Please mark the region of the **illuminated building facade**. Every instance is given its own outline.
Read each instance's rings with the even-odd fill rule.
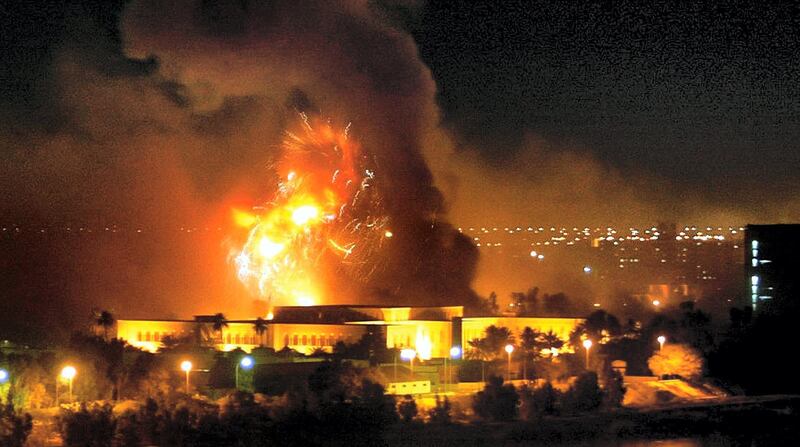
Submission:
[[[800,273],[797,266],[797,255],[800,251],[800,224],[778,224],[774,225],[748,225],[745,230],[745,241],[744,245],[746,294],[748,303],[755,309],[774,301],[770,306],[782,306],[790,300],[797,299],[797,295],[800,291]]]
[[[210,347],[224,351],[239,349],[249,352],[260,346],[278,351],[287,347],[307,355],[320,349],[330,353],[337,342],[353,344],[370,331],[376,331],[385,339],[387,348],[413,348],[421,360],[449,357],[451,347],[466,345],[469,340],[482,337],[486,328],[491,325],[508,327],[517,338],[526,326],[544,332],[552,331],[564,340],[568,340],[570,331],[583,320],[571,318],[496,317],[463,317],[463,306],[424,307],[396,306],[392,307],[332,305],[303,307],[299,306],[275,307],[273,319],[268,321],[262,332],[257,332],[256,320],[229,320],[220,332],[215,330],[212,316],[198,316],[191,320],[132,320],[121,319],[117,321],[117,337],[140,349],[155,352],[164,345],[165,338]]]

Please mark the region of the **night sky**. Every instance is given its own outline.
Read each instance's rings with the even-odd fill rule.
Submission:
[[[132,316],[171,316],[230,309],[246,315],[250,300],[231,273],[228,251],[238,236],[230,228],[230,207],[248,207],[263,200],[275,183],[272,167],[284,131],[296,121],[298,111],[325,116],[351,131],[375,156],[385,207],[397,234],[387,258],[390,266],[359,292],[370,299],[437,302],[473,300],[472,279],[480,271],[477,250],[454,228],[473,225],[652,225],[658,223],[740,225],[750,222],[787,222],[800,220],[800,150],[800,80],[795,53],[800,35],[800,13],[796,6],[742,2],[679,5],[672,2],[452,2],[208,2],[190,1],[74,2],[68,1],[5,2],[0,10],[0,224],[6,228],[22,227],[24,236],[3,236],[0,318],[7,332],[22,329],[18,314],[44,315],[39,323],[68,328],[78,326],[93,306]],[[41,228],[119,228],[117,238],[32,237]]]
[[[796,50],[800,39],[800,10],[790,1],[778,7],[757,2],[695,2],[687,5],[670,2],[437,2],[426,8],[411,26],[423,59],[435,74],[446,124],[455,131],[461,144],[474,146],[491,159],[501,161],[518,149],[526,132],[585,146],[610,165],[645,169],[674,179],[700,182],[709,177],[734,176],[745,182],[783,180],[799,181],[800,159],[797,144],[800,128],[800,76]]]

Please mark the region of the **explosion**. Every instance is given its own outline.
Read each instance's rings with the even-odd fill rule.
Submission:
[[[365,281],[379,266],[374,254],[393,233],[387,228],[389,219],[382,211],[380,194],[374,183],[376,178],[373,160],[349,134],[349,125],[338,132],[329,122],[314,122],[303,113],[299,132],[287,132],[282,144],[282,155],[274,170],[280,178],[273,199],[249,212],[233,210],[236,224],[249,229],[247,240],[235,254],[238,277],[243,283],[270,302],[277,301],[283,304],[309,306],[325,301],[326,286],[329,282],[328,274],[354,281]]]

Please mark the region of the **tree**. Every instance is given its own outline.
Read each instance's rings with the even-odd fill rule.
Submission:
[[[559,396],[558,391],[552,386],[551,382],[547,381],[542,385],[535,388],[524,386],[520,389],[520,415],[522,419],[531,422],[539,420],[543,415],[552,415],[556,413],[556,406]]]
[[[530,357],[538,357],[543,346],[543,338],[544,334],[529,327],[525,327],[520,338],[520,347],[522,351],[523,363],[523,379],[527,381],[527,364]]]
[[[503,348],[508,344],[513,344],[514,338],[511,332],[508,328],[492,325],[486,328],[484,338],[469,340],[468,343],[471,349],[466,352],[466,357],[473,360],[480,360],[482,369],[481,374],[482,381],[485,381],[485,362],[489,360],[494,360],[501,357],[504,353]]]
[[[542,334],[541,339],[542,349],[554,349],[560,350],[564,346],[565,342],[556,334],[551,330],[546,333]]]
[[[94,325],[99,328],[103,333],[104,340],[108,340],[109,330],[115,325],[116,321],[112,314],[106,310],[101,310],[103,311],[96,312],[94,318]]]
[[[493,325],[491,325],[485,329],[485,337],[486,349],[488,350],[490,358],[500,358],[504,353],[504,347],[508,344],[514,344],[514,338],[510,330],[505,327],[500,327]]]
[[[69,446],[111,446],[115,431],[116,423],[111,406],[107,404],[102,406],[96,405],[89,408],[84,403],[78,411],[66,411],[59,418],[60,431],[65,444]]]
[[[661,350],[655,353],[648,361],[648,366],[653,373],[660,377],[671,375],[676,375],[690,380],[694,380],[700,378],[703,372],[704,360],[697,350],[688,345],[676,344],[669,344],[664,346]]]
[[[598,384],[598,377],[596,373],[592,371],[586,371],[578,376],[573,384],[564,396],[563,403],[565,410],[573,412],[579,412],[590,411],[598,409],[602,403],[603,399],[603,393]]]
[[[539,309],[539,300],[538,295],[539,291],[538,287],[533,287],[528,290],[527,293],[523,292],[514,292],[511,294],[511,298],[515,314],[518,316],[531,316],[536,314]]]
[[[443,399],[437,394],[435,406],[429,410],[428,414],[430,423],[437,424],[448,424],[452,422],[452,414],[451,416],[452,406],[446,395]]]
[[[518,411],[519,396],[513,385],[509,384],[503,384],[503,378],[496,376],[491,376],[486,384],[484,390],[478,392],[473,398],[473,409],[476,415],[485,420],[500,421],[509,421],[517,418]]]
[[[405,395],[402,401],[398,402],[398,412],[403,422],[408,423],[412,422],[414,418],[416,418],[418,411],[417,405],[415,401],[411,395]]]
[[[218,332],[220,338],[220,342],[224,344],[223,331],[224,328],[228,327],[228,323],[226,318],[223,313],[216,313],[212,318],[212,327],[214,331]]]
[[[575,347],[581,346],[582,340],[589,339],[598,344],[605,344],[614,339],[622,335],[622,327],[617,318],[613,315],[603,310],[598,310],[593,312],[580,324],[574,329],[570,335],[570,343]]]
[[[259,341],[259,346],[263,346],[264,344],[263,336],[266,332],[268,327],[267,320],[260,317],[258,317],[253,324],[255,332],[259,335],[260,340]]]
[[[32,419],[31,415],[26,413],[23,415],[18,414],[10,400],[7,404],[3,404],[0,400],[0,446],[7,447],[22,447],[25,443],[33,428]]]

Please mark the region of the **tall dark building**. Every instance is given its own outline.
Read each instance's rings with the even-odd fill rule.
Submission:
[[[775,225],[747,225],[745,232],[745,264],[747,296],[754,310],[763,307],[768,307],[778,309],[796,305],[800,306],[800,257],[800,224],[777,224]]]

